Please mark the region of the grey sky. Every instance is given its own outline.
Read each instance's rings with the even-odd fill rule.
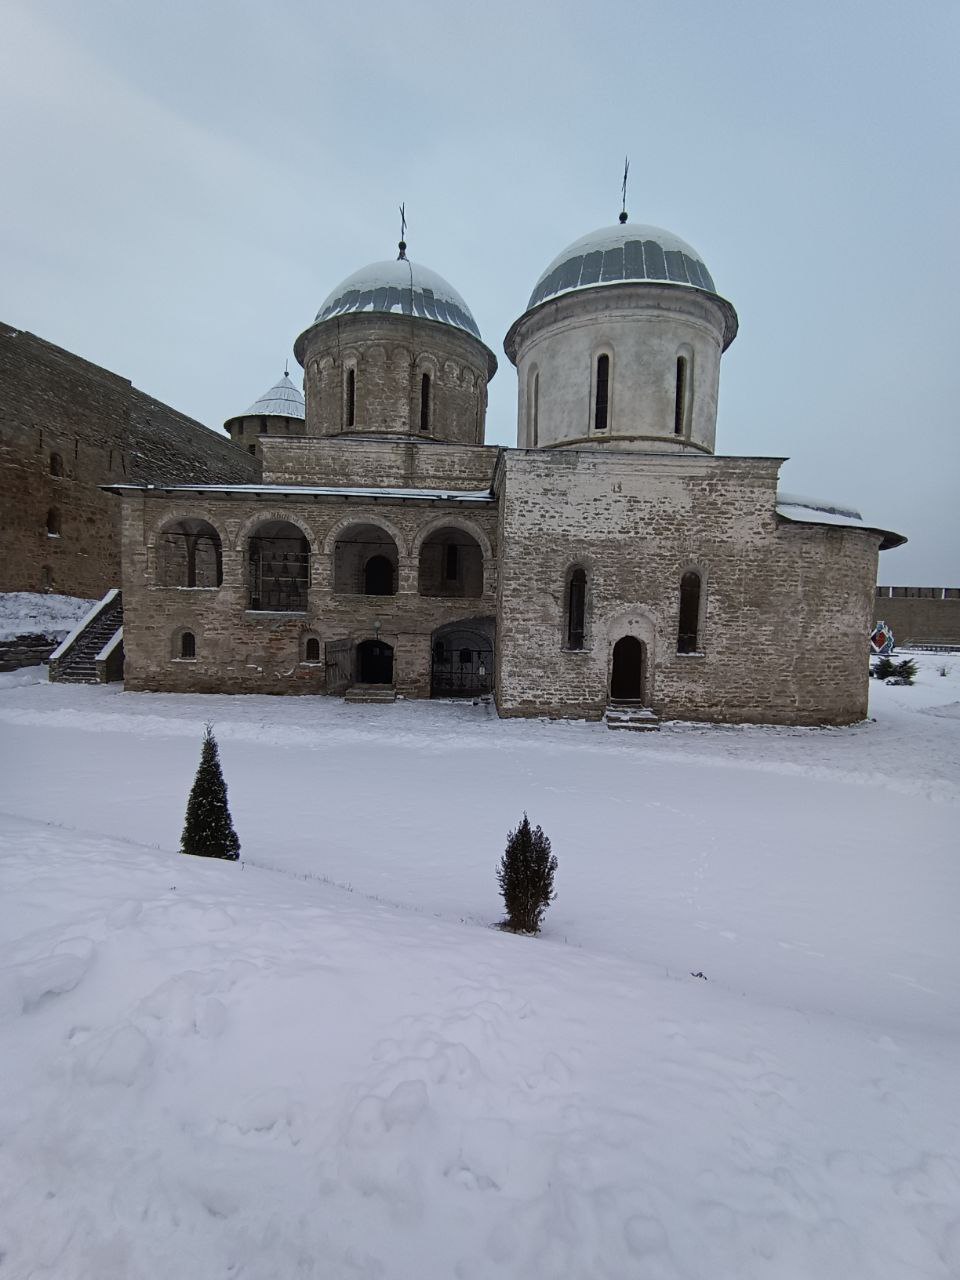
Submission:
[[[515,443],[516,380],[501,343],[542,269],[570,241],[617,218],[622,155],[631,157],[630,218],[667,227],[694,245],[740,314],[741,333],[723,360],[718,438],[720,452],[790,456],[780,483],[791,491],[854,502],[867,518],[908,534],[909,546],[881,556],[881,582],[960,584],[957,319],[960,5],[953,0],[775,3],[765,0],[635,0],[631,3],[364,3],[102,0],[7,0],[0,12],[0,173],[0,317],[92,359],[212,426],[241,411],[280,375],[295,338],[339,280],[367,262],[396,254],[399,200],[408,204],[410,256],[446,276],[467,300],[501,368],[490,389],[487,442]]]

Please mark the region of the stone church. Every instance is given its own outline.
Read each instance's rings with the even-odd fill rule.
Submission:
[[[721,356],[737,335],[738,318],[694,248],[666,230],[625,221],[579,238],[548,263],[503,344],[518,380],[517,447],[484,445],[487,386],[499,366],[463,298],[443,277],[400,254],[359,270],[334,288],[294,345],[305,394],[286,375],[248,410],[225,423],[234,445],[263,464],[258,483],[112,483],[122,506],[123,679],[130,690],[426,697],[492,696],[501,716],[607,717],[612,724],[646,718],[839,725],[861,719],[867,712],[867,639],[872,623],[878,552],[905,539],[864,523],[859,513],[777,493],[780,458],[727,456],[714,452]]]

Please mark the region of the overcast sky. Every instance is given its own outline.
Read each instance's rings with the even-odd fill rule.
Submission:
[[[958,285],[960,6],[956,0],[815,0],[789,5],[763,0],[495,1],[332,4],[313,0],[5,0],[0,9],[0,318],[91,359],[211,426],[243,410],[281,374],[294,340],[338,281],[367,262],[396,255],[399,201],[407,202],[409,256],[443,274],[464,295],[501,367],[490,389],[487,441],[513,444],[516,437],[516,377],[501,344],[543,268],[568,242],[617,218],[623,156],[630,153],[630,219],[669,228],[695,246],[740,316],[740,334],[722,363],[717,448],[722,453],[784,456],[783,489],[857,504],[870,521],[907,533],[909,546],[881,556],[882,583],[960,586]]]

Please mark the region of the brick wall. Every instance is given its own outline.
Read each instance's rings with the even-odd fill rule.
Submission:
[[[960,591],[956,588],[924,588],[878,587],[874,604],[874,622],[882,620],[891,626],[897,645],[921,644],[960,645]]]
[[[119,508],[116,498],[99,490],[100,484],[134,481],[250,481],[257,478],[256,462],[223,437],[137,390],[129,381],[23,331],[0,324],[0,590],[51,590],[95,598],[119,580]]]

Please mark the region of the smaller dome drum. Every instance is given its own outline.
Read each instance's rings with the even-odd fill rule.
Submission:
[[[348,277],[324,299],[313,325],[298,337],[294,350],[305,371],[307,433],[314,435],[402,435],[424,440],[463,444],[483,444],[488,382],[497,369],[496,358],[482,341],[475,321],[461,295],[438,274],[403,257],[395,261],[373,263]]]

